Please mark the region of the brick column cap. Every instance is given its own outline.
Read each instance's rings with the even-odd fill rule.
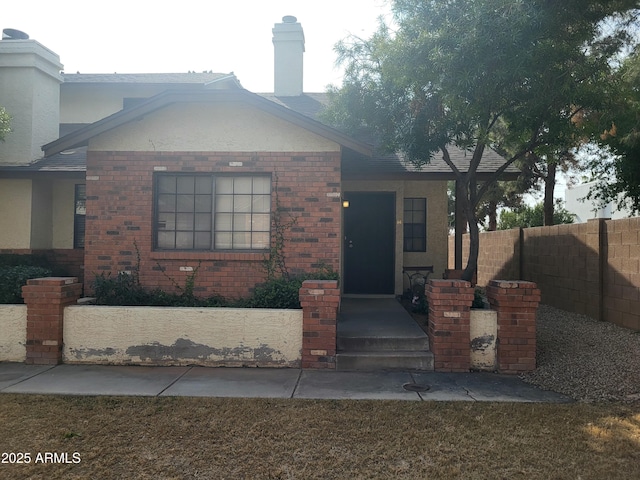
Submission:
[[[428,284],[438,288],[454,287],[463,288],[471,288],[471,283],[467,281],[458,279],[429,279]]]
[[[36,278],[27,280],[27,285],[36,285],[59,286],[63,286],[78,283],[78,277],[44,277],[42,278]]]
[[[506,289],[513,289],[518,288],[533,289],[537,288],[537,284],[535,282],[519,280],[490,280],[488,286],[491,286]]]

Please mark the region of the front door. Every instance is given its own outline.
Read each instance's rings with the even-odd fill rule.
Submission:
[[[344,199],[349,201],[349,206],[344,209],[344,293],[351,294],[394,294],[395,222],[395,194],[386,192],[347,192]]]

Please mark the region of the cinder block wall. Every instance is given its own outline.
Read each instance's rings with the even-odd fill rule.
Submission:
[[[483,232],[480,236],[480,255],[478,267],[478,284],[483,285],[494,279],[534,281],[542,291],[542,302],[565,310],[583,314],[640,331],[640,217],[619,220],[591,220],[587,223],[523,229],[520,241],[520,229],[497,232]],[[453,238],[449,237],[449,266],[453,269]],[[465,235],[463,253],[465,261],[468,254],[468,235]]]
[[[89,152],[87,166],[87,205],[85,251],[85,287],[89,289],[96,274],[131,270],[137,262],[134,240],[140,253],[140,278],[143,285],[172,291],[175,287],[170,278],[183,287],[188,272],[180,271],[180,267],[196,267],[201,263],[196,280],[196,294],[200,296],[218,294],[231,298],[246,297],[255,285],[265,278],[261,265],[265,252],[195,252],[153,251],[153,171],[186,173],[211,172],[238,174],[272,174],[272,213],[276,207],[276,175],[279,203],[284,210],[283,221],[287,223],[289,214],[296,218],[296,224],[286,232],[285,250],[286,264],[291,273],[313,271],[323,264],[339,272],[340,246],[340,152],[321,153],[295,152],[282,153],[254,152],[247,153],[103,152]],[[231,167],[229,162],[243,162],[241,167]]]

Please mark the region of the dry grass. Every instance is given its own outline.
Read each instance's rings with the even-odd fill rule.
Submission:
[[[80,452],[81,464],[0,465],[0,478],[302,478],[370,478],[613,479],[640,478],[640,406],[573,404],[513,404],[356,401],[257,400],[243,399],[28,396],[1,394],[0,399],[0,452],[67,452]]]

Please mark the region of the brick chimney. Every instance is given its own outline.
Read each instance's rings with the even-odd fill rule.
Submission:
[[[58,55],[18,30],[4,29],[0,47],[0,101],[11,116],[11,131],[0,145],[0,164],[9,165],[22,165],[31,163],[43,156],[41,146],[58,138],[59,131],[60,91],[62,65]]]
[[[302,26],[297,22],[297,18],[293,16],[284,16],[281,23],[276,23],[272,29],[274,49],[274,92],[276,96],[300,96],[303,92],[303,57],[305,40]]]

